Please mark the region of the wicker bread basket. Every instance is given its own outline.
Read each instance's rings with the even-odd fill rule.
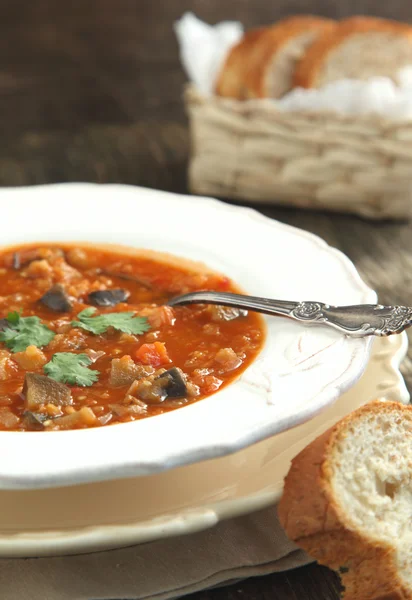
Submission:
[[[409,218],[412,213],[412,121],[391,121],[371,116],[343,116],[332,113],[299,113],[278,111],[271,100],[254,100],[243,102],[215,97],[202,97],[193,86],[189,86],[184,95],[190,122],[192,151],[189,168],[189,186],[193,193],[262,203],[281,204],[305,208],[354,213],[370,219],[390,219]]]

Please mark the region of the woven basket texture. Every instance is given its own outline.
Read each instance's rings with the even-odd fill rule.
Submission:
[[[261,203],[280,204],[312,209],[354,213],[370,219],[390,219],[409,218],[412,214],[412,120],[397,121],[371,116],[346,116],[328,112],[308,113],[279,111],[272,100],[252,100],[243,102],[215,97],[202,97],[192,85],[185,90],[185,104],[189,116],[191,135],[191,155],[189,167],[189,186],[192,193]]]

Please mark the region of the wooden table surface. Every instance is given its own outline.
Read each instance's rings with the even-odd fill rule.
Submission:
[[[411,20],[412,4],[407,0],[345,0],[279,0],[275,3],[264,0],[76,0],[65,3],[48,0],[3,0],[0,24],[0,186],[70,181],[121,182],[186,193],[186,171],[189,147],[188,129],[181,98],[185,76],[180,66],[171,24],[188,9],[212,23],[224,19],[239,19],[247,26],[265,24],[289,13],[308,12],[337,17],[360,13]],[[406,223],[371,223],[355,217],[264,207],[262,213],[320,235],[330,244],[343,250],[355,263],[365,280],[379,292],[380,298],[385,303],[412,303],[412,226]],[[194,594],[189,600],[261,600],[335,600],[340,596],[337,577],[324,568],[314,565],[287,573],[248,580],[231,587]],[[410,390],[412,385],[411,351],[402,367]]]

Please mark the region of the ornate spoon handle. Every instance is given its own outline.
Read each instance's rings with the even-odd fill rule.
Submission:
[[[230,293],[207,291],[203,292],[194,292],[173,298],[167,303],[172,306],[201,303],[227,306],[259,312],[270,315],[285,316],[307,324],[325,324],[353,337],[363,337],[371,335],[384,336],[400,333],[412,324],[412,308],[403,306],[363,305],[341,306],[332,306],[314,301],[304,301],[300,302],[277,300]]]

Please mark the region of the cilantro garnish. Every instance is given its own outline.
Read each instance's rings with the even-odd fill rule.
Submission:
[[[87,354],[76,354],[67,352],[55,353],[51,360],[43,368],[46,375],[58,382],[87,387],[98,381],[99,371],[86,368],[93,362]]]
[[[13,353],[24,351],[28,346],[33,345],[39,347],[47,346],[55,336],[55,333],[42,323],[39,317],[34,316],[26,317],[22,317],[16,312],[10,312],[7,317],[7,325],[0,333],[0,341],[4,343]]]
[[[140,335],[148,331],[150,326],[146,317],[141,317],[135,316],[133,312],[129,312],[107,313],[96,316],[91,316],[97,311],[92,306],[82,311],[77,315],[79,320],[71,323],[73,327],[80,327],[94,334],[101,334],[106,332],[109,327],[113,328],[124,333]]]

